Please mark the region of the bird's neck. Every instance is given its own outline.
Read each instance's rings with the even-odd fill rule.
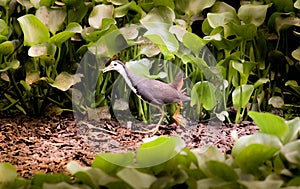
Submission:
[[[137,89],[134,87],[133,80],[135,78],[132,78],[133,74],[133,73],[130,72],[128,68],[124,65],[123,67],[125,68],[119,71],[119,72],[125,80],[125,81],[130,88],[134,93],[137,93]]]

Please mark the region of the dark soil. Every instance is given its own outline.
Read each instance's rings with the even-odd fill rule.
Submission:
[[[19,176],[30,178],[37,173],[55,173],[60,172],[67,173],[64,165],[73,160],[77,161],[86,166],[91,165],[93,159],[98,152],[116,152],[133,151],[142,143],[144,138],[148,138],[152,135],[148,133],[141,133],[128,129],[118,122],[110,120],[103,120],[95,122],[79,121],[75,121],[71,115],[67,115],[62,117],[54,117],[36,118],[21,116],[7,118],[0,118],[0,152],[1,162],[8,162],[15,166]],[[233,144],[233,139],[230,133],[235,129],[237,132],[238,136],[248,135],[255,132],[258,128],[251,122],[244,122],[241,124],[225,124],[213,122],[205,124],[200,123],[189,126],[182,127],[172,124],[161,128],[161,134],[172,136],[179,136],[185,141],[188,148],[196,148],[206,144],[212,144],[216,146],[224,153],[230,154]]]

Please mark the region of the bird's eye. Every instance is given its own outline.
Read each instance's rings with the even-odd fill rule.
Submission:
[[[116,62],[114,65],[115,66],[117,66]]]

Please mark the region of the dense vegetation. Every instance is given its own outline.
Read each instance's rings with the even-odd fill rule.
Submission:
[[[299,144],[298,135],[300,122],[298,118],[288,121],[270,114],[259,114],[253,111],[276,111],[287,119],[295,118],[294,113],[299,113],[300,81],[300,37],[299,0],[222,1],[214,0],[173,0],[159,1],[155,0],[135,1],[122,0],[90,1],[64,0],[60,1],[48,0],[0,0],[0,89],[0,111],[9,114],[42,115],[71,110],[78,114],[92,118],[94,114],[92,110],[111,105],[110,93],[114,90],[112,83],[117,78],[117,74],[104,74],[100,71],[112,58],[127,61],[133,72],[137,70],[146,76],[158,79],[172,80],[173,65],[183,70],[191,83],[186,85],[186,93],[190,94],[192,99],[187,112],[198,119],[205,120],[217,117],[222,120],[238,123],[249,116],[256,121],[262,132],[238,139],[232,151],[232,158],[227,159],[211,145],[200,149],[188,150],[183,148],[181,139],[161,137],[140,148],[140,163],[146,164],[155,160],[143,150],[163,142],[167,145],[165,149],[175,149],[163,155],[173,157],[164,163],[146,168],[126,168],[116,165],[122,160],[131,165],[133,161],[133,154],[101,154],[97,156],[91,168],[83,168],[71,161],[68,168],[75,180],[63,174],[53,175],[36,175],[31,181],[18,178],[13,168],[8,164],[0,164],[0,180],[2,188],[26,188],[30,186],[37,188],[96,188],[103,186],[110,188],[150,188],[169,187],[228,188],[274,188],[299,186]],[[136,116],[142,120],[148,120],[151,116],[148,106],[133,95],[129,103]],[[115,159],[116,164],[105,161],[104,157]],[[168,111],[175,111],[170,106]]]

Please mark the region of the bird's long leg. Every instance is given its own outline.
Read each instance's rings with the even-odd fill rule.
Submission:
[[[179,125],[180,123],[180,121],[177,117],[177,116],[180,112],[182,106],[182,102],[178,102],[177,104],[178,104],[177,108],[175,112],[172,117],[174,118],[172,119],[174,119],[176,124]]]
[[[156,106],[157,110],[158,108],[161,113],[161,117],[155,128],[152,130],[152,134],[154,134],[158,132],[159,132],[159,128],[164,118],[165,114],[165,113],[161,107],[154,105],[155,108]]]

